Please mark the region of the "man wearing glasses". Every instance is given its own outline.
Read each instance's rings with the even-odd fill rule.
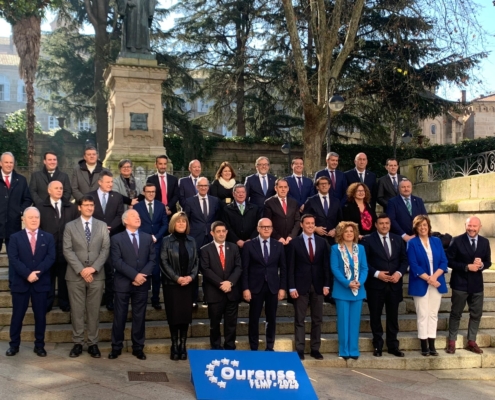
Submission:
[[[255,204],[263,211],[265,200],[275,195],[275,185],[276,177],[268,173],[270,168],[270,163],[268,158],[262,156],[257,159],[255,164],[257,173],[246,177],[245,184],[247,195],[249,202]]]

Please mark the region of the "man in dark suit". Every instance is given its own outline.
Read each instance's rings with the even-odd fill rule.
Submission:
[[[262,211],[263,209],[265,200],[272,196],[276,193],[274,188],[276,179],[275,176],[268,173],[270,168],[270,163],[268,158],[262,156],[257,159],[255,164],[257,173],[246,177],[245,184],[247,196],[249,202],[258,206]]]
[[[478,354],[484,353],[476,343],[477,333],[482,315],[484,294],[483,271],[491,266],[491,252],[489,240],[478,234],[482,226],[479,217],[474,216],[467,219],[465,224],[466,232],[454,238],[446,253],[448,260],[448,265],[452,270],[450,285],[452,292],[452,304],[449,322],[449,337],[447,349],[447,353],[454,354],[456,349],[456,342],[460,321],[464,307],[468,304],[470,316],[468,326],[467,349]]]
[[[131,330],[132,354],[141,360],[146,360],[146,356],[143,351],[145,340],[145,322],[148,291],[151,287],[149,278],[156,264],[156,258],[155,244],[151,235],[140,230],[141,221],[137,211],[132,209],[124,212],[122,219],[127,230],[111,237],[111,252],[112,264],[115,269],[114,285],[115,297],[115,307],[112,331],[112,349],[108,357],[110,359],[116,359],[122,352],[125,328],[130,300],[132,305],[132,326]]]
[[[305,203],[307,199],[315,194],[315,188],[311,179],[303,176],[302,175],[304,171],[304,162],[301,157],[297,157],[292,160],[292,166],[293,174],[285,178],[289,187],[288,197],[295,199],[298,203],[299,208],[301,213],[303,211]]]
[[[64,188],[61,182],[54,180],[49,183],[47,187],[48,196],[39,208],[40,216],[40,228],[45,231],[53,235],[56,246],[56,258],[55,262],[51,268],[51,288],[48,296],[47,305],[47,312],[51,311],[54,302],[56,285],[58,288],[58,304],[61,310],[65,312],[70,312],[70,307],[69,298],[65,276],[67,269],[67,263],[63,255],[63,232],[67,223],[76,219],[80,216],[76,205],[63,199]]]
[[[355,158],[354,162],[356,167],[344,173],[346,178],[347,187],[353,183],[365,183],[370,191],[371,195],[370,207],[371,205],[372,210],[375,210],[376,204],[376,174],[370,171],[366,170],[366,168],[368,161],[367,157],[365,153],[358,153]]]
[[[179,202],[181,207],[184,208],[186,203],[187,199],[194,196],[198,193],[197,186],[198,180],[201,174],[202,168],[201,164],[199,160],[192,160],[189,164],[188,168],[190,172],[189,176],[181,178],[179,181]]]
[[[152,183],[156,188],[155,200],[162,202],[166,209],[167,217],[177,212],[177,203],[179,200],[179,188],[178,179],[174,176],[167,173],[168,157],[165,155],[156,156],[155,162],[157,173],[148,177],[147,179],[147,183]]]
[[[43,169],[32,173],[29,185],[30,192],[36,207],[40,208],[48,197],[48,184],[53,181],[59,181],[63,186],[63,195],[62,197],[65,202],[70,202],[72,192],[69,178],[67,174],[59,170],[58,166],[57,155],[51,151],[45,152],[43,161],[44,165]]]
[[[95,191],[87,194],[94,198],[94,210],[93,217],[107,224],[110,236],[120,233],[123,229],[122,221],[121,219],[124,212],[124,207],[122,195],[112,190],[113,184],[113,174],[107,170],[102,170],[99,175],[98,182],[99,188]],[[113,269],[109,258],[105,264],[105,298],[106,308],[111,311],[114,309],[113,298]]]
[[[222,349],[221,342],[220,324],[223,317],[224,337],[223,349],[228,350],[235,350],[236,331],[238,311],[238,305],[241,299],[241,287],[240,282],[242,271],[242,265],[238,247],[234,244],[226,241],[227,231],[224,223],[216,220],[211,227],[214,241],[202,247],[200,259],[204,280],[204,290],[208,305],[208,314],[210,321],[210,344],[212,349]]]
[[[156,186],[152,183],[147,183],[143,190],[145,199],[134,206],[134,210],[138,212],[141,222],[139,230],[151,235],[155,245],[156,255],[155,259],[156,261],[151,277],[152,293],[151,302],[153,307],[158,311],[162,308],[159,301],[160,287],[161,283],[160,274],[160,268],[159,257],[162,240],[168,229],[168,221],[167,212],[163,203],[155,200]]]
[[[13,270],[11,286],[12,302],[13,306],[10,327],[10,346],[6,353],[7,356],[13,356],[18,353],[21,340],[22,323],[31,299],[35,322],[35,334],[34,353],[44,358],[47,354],[44,348],[44,341],[46,325],[46,308],[48,293],[50,289],[50,269],[55,259],[55,243],[52,235],[39,229],[40,221],[39,211],[33,207],[29,207],[24,212],[23,220],[26,228],[12,235],[9,242],[9,268]]]
[[[340,201],[341,205],[344,205],[346,201],[347,180],[342,171],[337,170],[339,161],[339,155],[334,152],[329,152],[326,157],[327,168],[319,171],[315,174],[314,180],[315,184],[319,177],[324,176],[330,178],[331,184],[331,195],[335,197]]]
[[[287,275],[284,245],[270,238],[273,223],[268,218],[263,218],[258,221],[257,229],[259,233],[258,237],[246,243],[242,255],[242,287],[244,300],[249,303],[249,341],[251,350],[258,350],[259,342],[259,320],[264,306],[266,317],[266,351],[274,351],[274,347],[276,328],[276,317],[278,301],[285,298],[285,292]]]
[[[8,252],[8,244],[10,236],[15,233],[21,231],[22,227],[21,218],[23,211],[32,204],[32,200],[26,179],[25,177],[19,174],[14,170],[15,162],[13,154],[9,152],[5,152],[0,157],[0,213],[0,251],[4,241]],[[9,268],[9,282],[11,281],[12,275]]]
[[[327,242],[318,236],[314,235],[315,227],[315,219],[312,215],[304,214],[301,219],[302,234],[290,242],[287,254],[289,292],[294,304],[295,315],[294,319],[295,339],[295,346],[300,359],[304,360],[305,336],[305,317],[309,303],[311,316],[310,353],[311,357],[319,360],[324,359],[319,350],[321,343],[321,327],[323,316],[323,298],[329,294],[330,282],[329,250]]]
[[[285,245],[289,244],[290,241],[298,235],[300,228],[300,216],[299,207],[297,201],[287,196],[289,189],[286,179],[277,179],[275,186],[276,195],[266,200],[263,213],[263,217],[271,220],[273,224],[273,229],[271,237]]]
[[[388,172],[388,174],[378,179],[377,184],[377,201],[383,208],[386,213],[388,200],[398,195],[398,185],[403,179],[407,179],[406,177],[397,173],[399,168],[398,160],[394,158],[390,158],[386,160],[385,168]]]
[[[242,250],[245,243],[257,236],[257,221],[261,218],[259,208],[255,205],[246,201],[247,194],[245,186],[242,184],[236,184],[233,188],[233,195],[234,201],[224,207],[223,210],[221,220],[225,223],[228,232],[227,237],[227,241],[234,243]]]
[[[370,324],[373,336],[374,356],[381,357],[383,346],[383,329],[381,319],[384,304],[386,311],[386,340],[388,353],[400,357],[404,357],[404,353],[399,350],[399,343],[397,336],[399,329],[398,315],[399,305],[403,298],[403,275],[407,272],[408,261],[404,243],[398,235],[390,233],[391,223],[389,217],[385,214],[379,214],[375,225],[377,230],[364,238],[364,242],[368,263],[368,276],[365,285],[370,313]]]
[[[408,180],[402,180],[399,184],[399,195],[390,199],[387,204],[387,213],[391,221],[391,231],[396,234],[402,237],[403,240],[407,242],[414,237],[412,229],[412,220],[418,215],[426,215],[427,213],[422,199],[412,195],[412,183]]]

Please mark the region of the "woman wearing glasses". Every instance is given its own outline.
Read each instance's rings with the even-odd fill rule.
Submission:
[[[376,218],[376,212],[370,207],[371,194],[367,186],[362,183],[352,183],[347,190],[347,201],[343,208],[343,221],[352,221],[358,225],[359,233],[359,239],[368,234],[376,230],[375,226]]]
[[[115,177],[113,181],[113,191],[120,193],[123,197],[123,201],[126,209],[131,208],[138,202],[138,196],[141,195],[143,188],[143,183],[139,179],[134,177],[132,173],[132,169],[133,165],[132,161],[128,159],[123,159],[119,162],[118,167],[121,175]]]

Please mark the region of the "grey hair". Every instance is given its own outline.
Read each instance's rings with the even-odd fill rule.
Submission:
[[[135,210],[131,209],[127,209],[123,214],[121,218],[122,220],[123,225],[125,226],[126,225],[125,223],[125,219],[126,221],[129,212],[133,211],[138,212]]]
[[[53,181],[52,181],[48,184],[47,188],[49,189],[50,188],[52,184],[56,183],[60,183],[62,186],[63,188],[63,185],[61,181],[55,180]]]
[[[130,164],[131,168],[133,165],[133,164],[131,160],[129,159],[123,159],[119,161],[118,166],[119,169],[123,167],[126,164]]]
[[[339,158],[339,154],[335,152],[329,152],[328,154],[327,152],[326,159],[327,160],[331,157],[335,157]]]
[[[208,178],[204,177],[198,177],[196,184],[196,186],[199,185],[199,184],[202,179],[206,180],[206,181],[208,185],[210,184]]]
[[[255,163],[256,165],[258,164],[260,160],[265,159],[269,164],[270,162],[268,158],[269,157],[263,156],[261,156],[257,158]]]
[[[400,189],[401,184],[405,182],[410,182],[412,185],[412,182],[408,179],[403,179],[399,181],[398,186]]]
[[[13,153],[9,152],[5,152],[3,153],[2,153],[0,157],[0,161],[2,161],[4,156],[6,155],[11,156],[14,160],[15,163],[15,155],[14,157]]]
[[[241,183],[234,185],[233,188],[233,192],[237,192],[235,191],[240,188],[244,188],[245,190],[245,185]]]
[[[40,216],[40,211],[38,210],[39,209],[33,206],[29,206],[31,207],[27,207],[23,212],[23,215],[25,215],[27,211],[34,210],[37,212],[38,216]]]

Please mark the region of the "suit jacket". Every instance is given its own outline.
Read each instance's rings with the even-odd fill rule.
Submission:
[[[278,293],[279,289],[286,289],[287,285],[287,270],[284,246],[271,238],[269,246],[269,258],[267,263],[264,260],[262,249],[263,244],[258,237],[244,244],[242,255],[242,290],[250,289],[251,293],[256,294],[260,292],[265,281],[267,282],[269,289],[272,294]]]
[[[376,198],[378,202],[383,208],[386,213],[388,200],[398,195],[399,194],[398,190],[396,191],[392,181],[388,173],[377,180],[377,193]],[[399,184],[402,180],[407,179],[404,175],[397,174],[397,184]]]
[[[412,210],[412,216],[409,212],[401,195],[397,195],[389,200],[387,206],[387,213],[391,221],[391,230],[392,232],[401,236],[405,234],[409,235],[413,235],[412,226],[413,219],[418,215],[426,215],[427,213],[422,199],[411,195],[410,198]]]
[[[227,241],[235,243],[240,240],[246,241],[246,240],[255,238],[258,234],[257,229],[257,223],[261,217],[259,208],[255,205],[246,201],[245,204],[244,212],[242,215],[235,201],[223,207],[221,219],[226,225],[228,232],[227,237]]]
[[[144,232],[151,235],[154,235],[157,241],[155,245],[159,248],[162,239],[167,232],[168,234],[168,218],[165,207],[160,201],[154,200],[153,203],[153,220],[151,220],[148,209],[148,202],[144,200],[136,204],[133,208],[139,214],[141,221],[141,225],[139,229],[140,232]]]
[[[376,174],[368,170],[365,170],[364,175],[364,183],[370,191],[371,195],[370,207],[374,210],[376,206],[376,192],[377,188],[376,181]],[[345,177],[346,177],[347,187],[353,183],[357,183],[361,181],[358,174],[356,169],[354,168],[349,170],[344,173]]]
[[[52,235],[39,229],[38,230],[35,252],[33,256],[30,243],[30,235],[24,229],[10,236],[8,251],[9,268],[13,269],[10,291],[14,293],[24,293],[28,291],[31,285],[36,292],[49,292],[51,287],[51,280],[49,271],[55,260],[56,253],[55,242]],[[35,282],[31,283],[27,280],[28,276],[34,271],[41,271],[38,275],[39,280]]]
[[[271,219],[273,225],[273,229],[271,237],[276,240],[289,237],[294,238],[297,236],[300,230],[300,216],[299,207],[297,201],[288,197],[286,198],[287,206],[287,214],[285,214],[280,202],[278,196],[273,196],[265,201],[265,205],[262,217]]]
[[[104,214],[97,190],[87,194],[93,196],[95,203],[93,218],[95,218],[106,223],[110,228],[110,237],[124,230],[122,223],[122,216],[124,212],[124,207],[122,195],[112,190],[113,191],[108,192],[106,208]]]
[[[300,207],[304,204],[308,198],[312,196],[316,193],[314,185],[311,179],[306,177],[302,177],[302,187],[299,191],[298,179],[292,175],[284,178],[288,183],[289,189],[288,197],[295,199]]]
[[[426,251],[423,246],[419,237],[416,237],[408,241],[407,252],[410,267],[408,293],[413,296],[423,296],[427,293],[428,283],[422,279],[419,276],[425,273],[431,276],[430,266]],[[448,271],[448,262],[440,239],[433,236],[429,238],[429,242],[433,257],[433,274],[439,269],[443,270],[445,272],[437,279],[440,284],[438,288],[439,293],[447,293],[448,290],[446,284],[445,275]]]
[[[91,176],[87,168],[86,161],[83,159],[78,162],[78,164],[74,167],[71,182],[72,194],[76,202],[84,195],[88,194],[98,189],[98,177],[99,173],[103,170],[109,170],[104,168],[102,163],[99,159]]]
[[[368,270],[368,277],[365,284],[367,289],[383,290],[389,285],[393,291],[402,290],[403,279],[402,278],[407,271],[408,265],[407,255],[404,242],[401,237],[389,232],[389,236],[391,247],[391,258],[387,257],[383,244],[383,240],[381,235],[376,231],[364,237],[363,244],[366,251]],[[396,284],[385,282],[375,277],[375,273],[379,271],[385,271],[392,275],[397,271],[403,276]]]
[[[208,215],[205,219],[200,203],[199,195],[195,195],[187,199],[184,206],[184,210],[188,217],[190,226],[190,235],[194,238],[198,250],[203,246],[206,237],[207,242],[211,242],[213,239],[210,233],[211,229],[211,224],[218,219],[220,203],[216,197],[208,195],[207,197],[208,203]]]
[[[451,288],[457,290],[466,292],[470,294],[483,292],[484,288],[483,281],[483,271],[491,266],[491,252],[489,240],[484,237],[478,235],[477,247],[475,251],[472,250],[470,239],[466,233],[465,233],[454,238],[446,252],[448,262],[448,266],[452,269],[450,283]],[[474,259],[480,257],[484,265],[482,269],[475,272],[467,271],[467,265],[473,263]]]
[[[197,190],[193,180],[191,176],[187,176],[187,177],[180,178],[178,182],[179,190],[179,203],[182,208],[184,208],[186,203],[186,200],[191,197],[195,196],[197,194]]]
[[[343,206],[347,199],[346,191],[348,186],[346,178],[343,172],[339,170],[335,170],[335,179],[336,183],[334,188],[332,184],[331,195],[339,199],[339,200]],[[326,168],[315,173],[314,182],[316,182],[317,178],[322,176],[326,176],[330,178],[329,170]]]
[[[319,195],[319,193],[309,198],[305,203],[304,214],[312,214],[315,218],[315,225],[318,227],[322,226],[327,229],[327,232],[333,229],[335,229],[339,222],[343,221],[342,211],[339,199],[330,195],[328,199],[329,205],[328,214],[325,214]],[[330,243],[334,242],[334,238],[329,236],[322,237]]]
[[[3,176],[0,172],[0,238],[2,239],[11,237],[10,235],[21,230],[22,226],[21,217],[24,210],[32,204],[32,200],[26,178],[13,170],[10,176],[10,188],[8,189],[6,184],[3,179]]]
[[[315,235],[314,258],[311,263],[302,234],[289,242],[286,255],[288,272],[288,289],[297,289],[299,295],[304,295],[309,293],[312,284],[315,291],[318,295],[323,295],[323,287],[330,287],[330,279],[329,250],[327,242],[323,239]]]
[[[168,206],[170,210],[173,214],[177,212],[177,203],[179,200],[179,182],[177,178],[167,172],[166,176],[167,180],[167,196]],[[158,175],[154,174],[147,178],[147,183],[151,183],[155,185],[156,189],[156,193],[155,200],[162,202],[160,184]]]
[[[347,201],[342,211],[344,221],[351,221],[357,223],[360,235],[365,235],[370,233],[376,230],[375,224],[377,217],[375,212],[373,208],[368,204],[366,204],[366,208],[371,216],[372,220],[371,229],[365,230],[362,225],[361,218],[361,214],[358,206],[355,201]]]
[[[139,229],[139,243],[137,256],[127,231],[114,235],[111,239],[111,252],[112,266],[115,270],[114,279],[114,292],[128,293],[133,289],[140,291],[148,291],[151,286],[151,276],[156,263],[156,256],[155,245],[150,234],[143,232]],[[131,285],[139,272],[148,276],[147,282],[140,286]]]
[[[247,196],[248,201],[253,204],[257,205],[262,211],[263,209],[265,200],[272,196],[274,196],[276,193],[274,188],[275,186],[276,177],[270,174],[267,174],[267,191],[266,196],[263,192],[258,172],[246,177],[245,184]]]
[[[68,223],[65,228],[64,233],[63,253],[68,265],[66,275],[66,281],[80,281],[84,279],[79,275],[83,268],[90,266],[96,270],[92,277],[96,280],[105,280],[105,272],[103,267],[108,257],[110,248],[110,240],[107,225],[103,222],[92,217],[92,223],[91,236],[89,244],[87,242],[84,228],[81,218]]]
[[[225,269],[222,268],[218,252],[213,242],[202,247],[200,253],[200,261],[203,272],[205,298],[208,303],[214,303],[222,301],[226,296],[229,301],[240,301],[241,297],[241,288],[240,281],[242,273],[242,265],[239,250],[236,244],[228,242],[224,242],[225,262]],[[225,293],[219,288],[222,281],[229,281],[233,284],[231,292]]]
[[[334,283],[332,295],[333,298],[341,300],[353,301],[365,299],[366,297],[365,283],[368,275],[368,268],[365,250],[363,246],[358,244],[358,261],[359,265],[358,270],[359,275],[358,280],[361,285],[356,296],[352,292],[349,285],[354,278],[354,263],[351,256],[349,257],[351,273],[351,278],[347,279],[345,275],[344,262],[341,255],[338,244],[334,244],[331,249],[331,259],[330,263],[333,275],[334,275]]]
[[[70,202],[72,191],[70,181],[68,175],[61,171],[57,166],[51,178],[45,166],[43,169],[39,171],[35,171],[31,176],[29,187],[30,192],[36,207],[40,207],[49,196],[47,189],[49,183],[53,181],[60,181],[63,186],[63,194],[62,199],[67,202]]]
[[[123,178],[119,175],[114,175],[113,186],[112,190],[122,195],[124,204],[124,209],[127,210],[130,204],[132,199],[128,197],[125,184]],[[145,197],[142,194],[143,189],[143,185],[142,181],[138,178],[134,176],[136,196],[133,198],[138,198],[138,200]]]

